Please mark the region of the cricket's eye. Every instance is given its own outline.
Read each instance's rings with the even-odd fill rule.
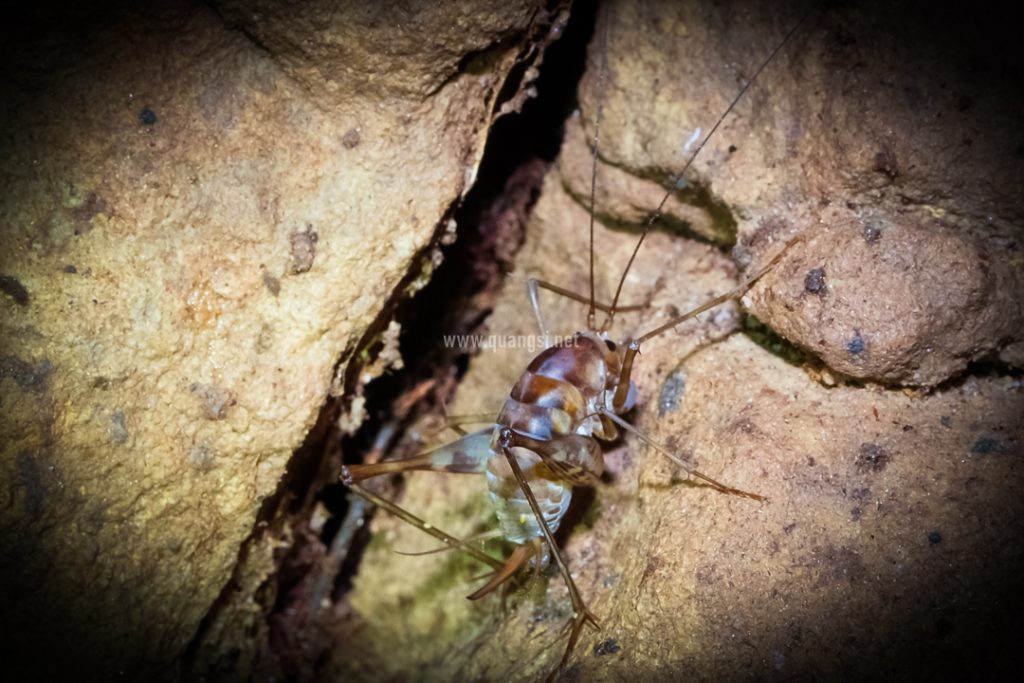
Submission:
[[[604,341],[607,347],[610,351],[615,352],[617,348],[617,346],[613,341],[609,339],[605,339]]]

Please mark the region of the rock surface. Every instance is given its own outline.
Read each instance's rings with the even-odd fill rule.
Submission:
[[[499,93],[537,17],[537,3],[511,1],[437,6],[413,1],[392,10],[367,3],[247,3],[163,3],[147,10],[134,3],[109,3],[64,14],[44,4],[17,26],[24,37],[3,42],[2,220],[0,401],[2,405],[0,540],[5,631],[5,666],[39,675],[171,677],[204,616],[226,585],[263,502],[273,492],[331,389],[339,359],[350,357],[444,225],[452,205],[472,182]]]
[[[875,3],[812,13],[729,116],[687,173],[685,188],[671,196],[665,209],[669,225],[687,224],[692,232],[718,244],[731,244],[738,234],[741,263],[766,235],[778,239],[802,232],[815,240],[796,250],[804,272],[823,271],[821,288],[812,293],[796,287],[753,301],[753,311],[783,336],[822,358],[833,369],[855,378],[903,386],[933,387],[962,372],[973,361],[994,358],[1021,367],[1024,281],[1019,258],[1024,217],[1024,167],[1015,124],[1024,114],[1024,100],[1011,75],[1021,64],[1012,38],[991,15],[967,25],[925,5]],[[800,15],[796,9],[750,3],[720,9],[701,4],[623,2],[604,8],[611,29],[594,40],[608,43],[606,76],[600,77],[597,51],[581,88],[582,123],[591,135],[597,100],[603,102],[601,175],[609,181],[599,193],[599,213],[637,225],[673,183],[695,143],[712,125]],[[590,193],[589,151],[577,125],[564,154],[566,182],[576,196]]]
[[[921,63],[944,75],[952,67],[912,48],[932,35],[900,23],[904,42],[892,57],[885,47],[898,38],[861,35],[870,25],[851,9],[802,34],[694,167],[705,218],[680,204],[672,209],[703,241],[652,233],[624,287],[625,303],[650,303],[643,313],[619,316],[615,337],[640,333],[734,285],[738,268],[708,242],[727,244],[738,230],[740,263],[755,267],[798,230],[807,234],[747,298],[761,317],[841,372],[865,381],[834,383],[778,354],[735,331],[741,321],[730,306],[646,343],[634,375],[641,399],[632,423],[710,476],[769,498],[762,504],[687,485],[677,467],[629,434],[605,454],[610,474],[592,498],[579,492],[574,522],[564,533],[564,556],[603,629],[585,632],[561,680],[702,680],[968,676],[1020,666],[1014,639],[1024,559],[1020,543],[1024,392],[1013,373],[963,376],[929,392],[903,391],[891,385],[933,386],[963,372],[967,362],[1019,341],[1019,275],[1012,272],[1020,213],[1019,180],[1009,144],[979,133],[1006,110],[982,88],[940,93]],[[437,548],[437,542],[404,523],[379,514],[348,603],[350,623],[330,665],[333,673],[356,680],[394,680],[415,671],[419,680],[539,680],[562,654],[569,601],[560,578],[528,579],[508,597],[466,602],[486,570],[457,554],[399,555]],[[737,88],[733,63],[756,64],[797,18],[787,14],[722,16],[702,5],[682,23],[673,19],[677,4],[615,3],[604,16],[612,16],[602,159],[599,215],[634,223],[660,194],[646,182],[678,173],[681,146],[695,126],[712,123]],[[578,149],[565,148],[558,174],[549,175],[512,278],[483,333],[524,336],[519,348],[479,352],[461,387],[453,414],[495,413],[536,349],[526,348],[538,331],[522,288],[526,275],[540,277],[581,293],[587,292],[587,216],[576,200],[589,194],[589,173]],[[440,528],[465,539],[493,527],[482,478],[417,472],[405,478],[399,503]],[[636,237],[597,226],[597,292],[609,299]],[[585,307],[544,292],[541,303],[555,334],[569,334],[585,324]],[[626,67],[669,64],[677,78],[650,78]],[[910,52],[917,70],[877,75]],[[700,107],[695,115],[677,105],[682,92]],[[591,71],[584,84],[584,105],[597,82]],[[954,113],[960,96],[975,98],[966,112]],[[887,148],[898,162],[894,166],[876,156]],[[974,143],[951,144],[968,128]],[[568,145],[583,143],[579,131],[568,134]],[[889,128],[889,115],[908,128]]]

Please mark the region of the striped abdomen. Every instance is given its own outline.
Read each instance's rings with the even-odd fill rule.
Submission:
[[[581,333],[568,345],[548,348],[536,357],[513,388],[497,419],[491,442],[495,455],[488,462],[486,472],[490,496],[504,536],[511,542],[520,544],[542,536],[540,528],[502,450],[497,436],[503,427],[510,428],[516,435],[516,445],[511,448],[541,509],[549,530],[555,533],[570,503],[573,485],[592,484],[603,472],[603,455],[595,437],[610,438],[597,412],[607,404],[606,392],[614,387],[618,371],[618,357],[613,348],[595,334]]]

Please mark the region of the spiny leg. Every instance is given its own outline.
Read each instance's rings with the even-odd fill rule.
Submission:
[[[667,448],[649,437],[643,432],[609,410],[602,408],[601,413],[625,430],[636,435],[640,439],[686,471],[688,475],[701,480],[723,493],[744,497],[763,502],[767,501],[766,497],[729,486],[717,481],[690,467]]]
[[[482,425],[487,425],[493,428],[495,414],[493,411],[488,413],[463,414],[455,415],[444,414],[445,426],[465,425],[469,424]]]
[[[802,235],[798,235],[785,244],[781,250],[773,256],[767,264],[751,275],[747,277],[731,290],[703,304],[672,319],[660,326],[628,342],[620,371],[620,376],[613,399],[612,409],[617,413],[621,412],[627,401],[633,362],[640,349],[641,344],[708,310],[741,296],[758,280],[773,268],[792,246],[803,239]]]
[[[585,296],[546,281],[534,278],[528,279],[528,287],[539,287],[545,289],[559,295],[581,303],[590,304],[589,299]],[[625,306],[618,306],[616,310],[619,312],[633,312],[642,310],[648,307],[648,303]],[[595,309],[606,313],[611,311],[611,305],[595,300],[594,305]]]
[[[386,510],[393,515],[428,534],[440,540],[450,547],[462,550],[482,562],[490,566],[497,571],[501,571],[504,565],[475,547],[470,545],[423,520],[405,509],[356,483],[347,484],[351,490],[372,504]]]
[[[730,300],[739,298],[763,276],[775,267],[778,262],[788,251],[793,245],[803,240],[803,235],[798,235],[785,244],[782,249],[771,258],[768,263],[758,270],[745,278],[733,289],[685,313],[680,315],[655,329],[646,333],[635,340],[638,345],[706,311]]]
[[[484,472],[488,461],[494,454],[490,447],[492,428],[486,428],[466,435],[455,441],[420,455],[405,459],[385,461],[369,464],[356,464],[343,466],[341,476],[342,480],[347,486],[369,478],[393,473],[417,470],[426,470],[459,473],[479,474]]]
[[[501,537],[501,529],[492,529],[461,540],[459,547],[448,544],[433,549],[422,551],[401,551],[393,548],[394,553],[405,556],[423,556],[440,553],[450,550],[455,550],[468,545]]]
[[[569,625],[570,635],[564,654],[558,665],[548,676],[546,680],[553,680],[554,676],[564,668],[578,640],[584,624],[589,623],[595,628],[600,628],[596,618],[587,608],[566,564],[561,557],[557,545],[544,517],[536,498],[511,448],[514,444],[515,434],[511,429],[503,428],[499,436],[499,443],[514,475],[536,519],[568,589],[573,609],[572,620]]]
[[[613,310],[611,305],[596,301],[592,301],[588,297],[546,281],[535,278],[529,278],[527,282],[527,290],[532,310],[542,336],[547,340],[549,335],[542,315],[537,288],[542,288],[569,299],[581,303],[586,304],[594,310],[599,310],[605,313],[609,313]],[[644,310],[650,304],[637,304],[626,306],[620,306],[616,309],[621,312],[630,312]],[[592,314],[588,312],[588,329],[594,330],[595,326],[590,322]]]
[[[486,468],[487,461],[495,455],[490,446],[492,427],[467,435],[455,441],[421,455],[406,459],[368,464],[342,466],[341,480],[356,493],[373,504],[442,541],[449,548],[463,550],[499,572],[505,565],[490,557],[469,543],[452,536],[428,523],[396,504],[381,497],[357,483],[366,479],[391,473],[418,470],[427,470],[457,473],[482,473]]]
[[[540,557],[539,545],[535,543],[525,543],[517,546],[508,558],[502,568],[495,572],[484,586],[468,596],[469,600],[477,600],[486,596],[508,580],[534,556]]]

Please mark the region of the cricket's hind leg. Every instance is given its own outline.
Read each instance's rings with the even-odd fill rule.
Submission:
[[[504,455],[537,521],[545,540],[569,591],[573,612],[572,619],[567,625],[569,636],[565,651],[559,663],[548,675],[545,680],[550,682],[565,667],[576,645],[585,624],[589,624],[596,629],[600,628],[597,618],[589,611],[567,566],[561,556],[553,536],[546,522],[539,504],[512,449],[515,444],[516,435],[511,429],[503,428],[499,437],[499,441]]]
[[[518,546],[504,563],[488,555],[472,544],[474,539],[461,540],[434,526],[393,502],[356,483],[347,485],[352,491],[370,503],[441,541],[445,545],[432,553],[442,550],[460,550],[492,568],[493,572],[485,585],[467,597],[475,601],[488,595],[511,578],[534,557],[541,558],[540,539]],[[502,594],[502,605],[504,610],[506,596]]]
[[[486,584],[467,597],[471,600],[477,600],[484,597],[492,592],[513,576],[533,558],[539,559],[542,555],[540,547],[540,539],[535,539],[531,542],[518,545],[501,568],[493,574]]]
[[[352,491],[369,502],[441,541],[450,548],[462,550],[481,562],[491,567],[497,572],[501,572],[504,567],[503,563],[491,557],[477,548],[449,534],[420,518],[396,504],[380,496],[366,488],[356,483],[347,484]]]
[[[393,473],[422,470],[456,473],[481,474],[486,470],[487,462],[494,454],[490,447],[492,427],[470,433],[455,441],[423,454],[402,460],[386,461],[370,464],[356,464],[343,466],[341,476],[342,482],[349,486],[370,478]]]
[[[469,597],[476,599],[482,597],[507,580],[531,555],[523,556],[521,545],[505,564],[491,557],[477,548],[468,541],[461,540],[441,530],[394,503],[363,487],[359,482],[370,478],[392,473],[419,470],[427,470],[456,473],[483,473],[486,469],[487,462],[494,454],[490,447],[492,428],[488,428],[467,435],[451,443],[421,455],[402,460],[360,465],[347,465],[342,468],[341,479],[355,493],[371,503],[443,542],[446,548],[462,550],[496,570],[486,585]]]

